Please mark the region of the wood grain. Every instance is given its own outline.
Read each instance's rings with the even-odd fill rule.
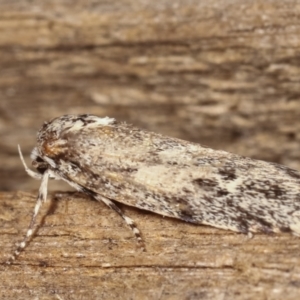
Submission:
[[[0,0],[0,191],[8,191],[0,194],[1,261],[4,262],[24,235],[33,209],[38,183],[25,174],[17,153],[18,142],[27,158],[35,144],[36,132],[44,121],[68,113],[89,113],[117,118],[143,128],[247,156],[278,162],[300,170],[299,132],[300,102],[300,2],[293,0],[215,0],[209,1],[187,0],[120,1],[86,0],[26,0],[20,1]],[[135,220],[143,234],[148,250],[141,254],[130,231],[118,216],[104,206],[77,193],[62,193],[68,188],[52,181],[49,188],[60,192],[51,194],[52,201],[43,208],[41,225],[35,237],[13,266],[1,265],[0,295],[2,299],[267,299],[298,299],[300,295],[300,283],[299,238],[286,234],[271,236],[256,234],[252,240],[246,236],[202,226],[196,226],[124,207],[127,213]]]
[[[79,193],[55,193],[50,196],[51,200],[42,208],[40,227],[32,241],[16,262],[10,266],[2,264],[0,278],[2,299],[284,299],[297,299],[299,295],[300,277],[300,249],[299,238],[289,234],[271,235],[256,235],[251,239],[245,235],[216,229],[206,226],[196,226],[135,209],[123,207],[127,214],[136,221],[146,243],[146,252],[141,252],[130,230],[119,216],[102,204],[85,197]],[[19,192],[17,193],[0,193],[0,225],[1,261],[4,262],[14,250],[14,244],[21,240],[26,231],[35,202],[35,194]]]

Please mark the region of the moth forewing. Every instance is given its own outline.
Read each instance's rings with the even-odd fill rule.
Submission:
[[[73,173],[69,179],[74,182],[108,198],[128,205],[147,210],[166,216],[173,217],[197,224],[204,224],[245,233],[252,232],[275,232],[279,230],[289,230],[293,223],[292,214],[299,210],[299,173],[283,166],[242,157],[237,155],[212,149],[188,142],[133,128],[125,124],[120,125],[116,123],[109,129],[110,137],[107,141],[107,129],[98,128],[88,134],[89,140],[81,140],[79,133],[69,146],[77,149],[66,163],[70,165],[72,160],[83,166],[86,161],[94,161],[85,168],[79,168],[77,175]],[[106,141],[100,147],[100,156],[94,141]],[[88,149],[96,148],[86,154],[84,148],[80,146],[84,141]],[[300,222],[296,218],[296,225]]]

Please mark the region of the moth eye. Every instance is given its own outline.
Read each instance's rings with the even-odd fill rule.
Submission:
[[[37,157],[36,159],[32,161],[32,165],[40,174],[44,174],[44,172],[48,169],[48,165],[41,157]]]

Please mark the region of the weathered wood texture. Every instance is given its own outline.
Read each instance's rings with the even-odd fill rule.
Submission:
[[[6,259],[25,231],[34,205],[34,194],[16,193],[17,190],[30,191],[39,184],[26,175],[17,155],[16,144],[20,144],[27,157],[35,143],[35,135],[43,121],[68,113],[91,113],[118,118],[146,129],[182,138],[248,156],[278,162],[300,170],[299,132],[300,126],[300,1],[240,0],[214,0],[94,1],[78,0],[20,1],[0,0],[0,190],[12,191],[0,197],[1,261]],[[29,247],[14,266],[1,266],[0,285],[3,299],[258,299],[298,299],[300,294],[299,239],[289,235],[268,236],[258,235],[251,239],[241,235],[205,227],[195,226],[126,208],[142,231],[147,245],[147,252],[139,253],[131,233],[118,216],[98,203],[70,194],[71,202],[65,194],[46,214],[42,226]],[[50,189],[63,190],[62,186],[50,181]]]
[[[244,235],[203,226],[197,226],[124,207],[125,211],[137,222],[146,242],[147,252],[141,252],[131,232],[119,216],[103,205],[80,195],[81,194],[54,194],[51,201],[43,208],[41,227],[32,241],[13,266],[1,266],[0,295],[1,299],[187,299],[298,299],[300,283],[300,247],[299,238],[286,234],[272,236],[256,235],[251,239]],[[26,230],[35,200],[35,194],[19,193],[0,193],[0,209],[1,261],[6,260],[13,249],[13,244],[20,241]]]

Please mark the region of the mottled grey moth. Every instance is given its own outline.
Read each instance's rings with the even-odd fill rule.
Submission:
[[[61,179],[67,182],[76,189],[104,203],[116,211],[132,229],[139,242],[142,243],[140,233],[132,220],[123,214],[117,205],[118,202],[166,216],[197,224],[202,224],[243,233],[258,232],[269,233],[283,231],[290,231],[297,235],[300,235],[300,173],[283,165],[256,160],[222,151],[214,150],[198,144],[142,130],[108,117],[102,118],[92,115],[65,115],[44,124],[38,133],[37,146],[33,149],[31,157],[37,172],[32,171],[26,165],[19,147],[19,152],[27,173],[34,178],[42,180],[34,212],[26,236],[9,261],[13,262],[32,236],[36,218],[42,203],[46,201],[48,178]]]

